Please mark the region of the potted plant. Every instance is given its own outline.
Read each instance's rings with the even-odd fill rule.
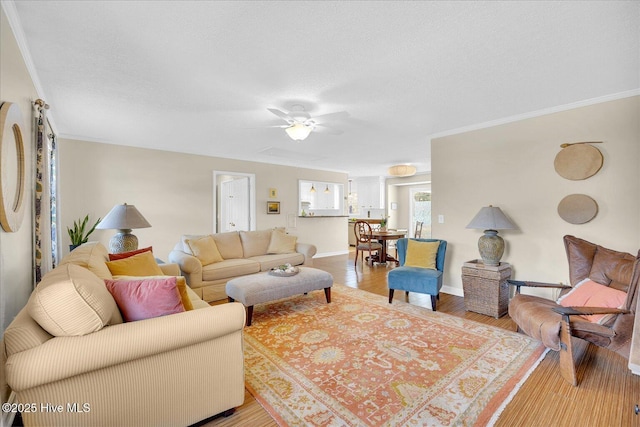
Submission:
[[[90,234],[94,231],[96,227],[100,222],[101,218],[98,219],[95,223],[89,230],[85,232],[89,219],[89,215],[86,215],[83,220],[74,221],[73,228],[66,227],[71,241],[70,247],[70,251],[71,251],[82,244],[87,242]]]
[[[387,221],[389,217],[390,216],[385,216],[383,215],[380,223],[380,227],[381,231],[386,231],[387,225]]]

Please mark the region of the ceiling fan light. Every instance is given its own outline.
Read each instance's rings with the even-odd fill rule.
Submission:
[[[301,123],[296,123],[286,128],[285,129],[286,133],[288,134],[290,138],[296,141],[300,141],[306,139],[309,135],[311,131],[311,127],[305,125]]]
[[[406,177],[415,175],[416,171],[416,167],[411,165],[396,165],[388,168],[388,173],[390,176],[401,177]]]

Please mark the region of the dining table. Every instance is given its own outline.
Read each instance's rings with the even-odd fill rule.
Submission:
[[[374,256],[373,261],[380,263],[385,263],[389,261],[394,262],[399,266],[399,260],[388,254],[387,245],[387,241],[395,240],[406,237],[407,231],[391,230],[372,230],[371,236],[373,240],[378,240],[382,244],[382,248],[378,257]]]

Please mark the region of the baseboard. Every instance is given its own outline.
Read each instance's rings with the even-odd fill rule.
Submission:
[[[0,426],[3,427],[7,427],[12,426],[13,423],[16,415],[16,413],[11,411],[2,411],[2,415],[0,421]],[[15,392],[12,391],[7,402],[6,403],[12,404],[16,403],[16,397]]]
[[[459,288],[460,287],[455,287],[444,285],[443,285],[441,289],[441,292],[457,296],[463,297],[464,295],[463,289]]]
[[[319,253],[313,256],[313,258],[319,258],[328,257],[332,256],[349,254],[349,251],[347,250],[343,251],[329,252],[323,253]]]

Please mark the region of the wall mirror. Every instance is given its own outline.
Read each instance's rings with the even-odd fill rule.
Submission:
[[[298,216],[344,216],[344,184],[332,182],[318,181],[299,180],[298,190],[299,192]]]

